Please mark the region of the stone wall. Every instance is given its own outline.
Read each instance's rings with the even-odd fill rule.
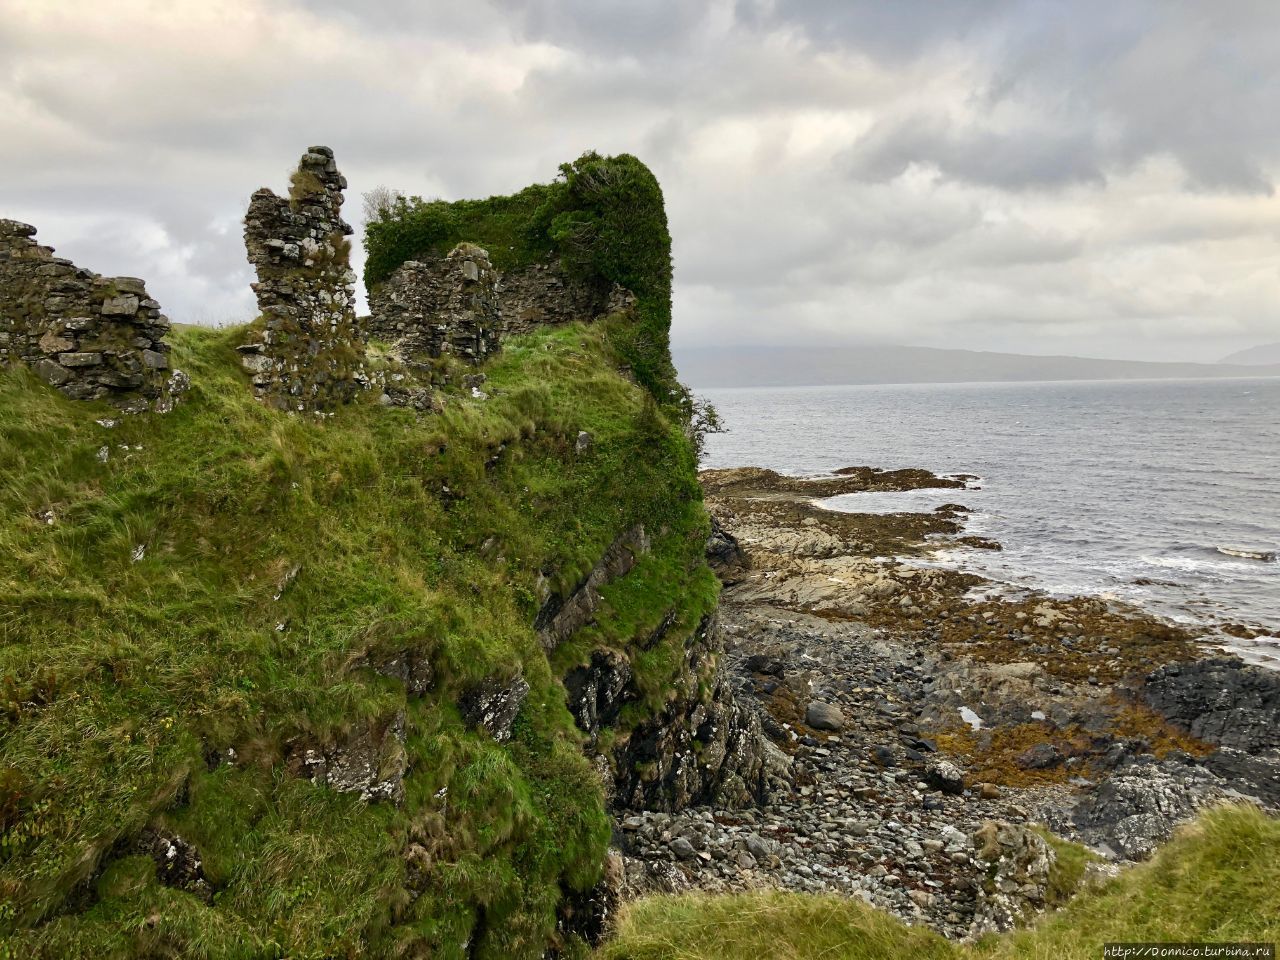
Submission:
[[[291,178],[289,197],[279,197],[266,187],[253,193],[245,220],[244,237],[249,259],[259,278],[253,285],[261,316],[253,328],[258,339],[239,348],[244,365],[252,372],[255,394],[276,408],[300,411],[321,411],[350,400],[364,383],[364,341],[355,319],[353,285],[355,278],[349,261],[351,227],[340,218],[346,179],[339,173],[329,147],[310,147]]]
[[[461,243],[443,258],[405,262],[370,295],[371,316],[367,322],[369,336],[393,344],[401,358],[410,362],[449,354],[476,364],[498,350],[502,324],[497,293],[497,275],[485,250],[471,243]]]
[[[109,399],[126,409],[165,408],[170,392],[168,345],[162,340],[170,326],[156,302],[148,296],[143,281],[133,278],[106,278],[53,255],[54,250],[35,241],[35,227],[9,220],[0,220],[0,365],[27,364],[37,375],[73,399]]]
[[[405,262],[371,292],[368,336],[391,344],[402,358],[411,362],[450,354],[477,364],[499,349],[500,337],[529,332],[541,326],[593,320],[632,307],[635,296],[615,283],[610,290],[568,278],[555,257],[501,274],[492,267],[487,252],[471,243],[462,243],[446,256]]]
[[[565,274],[557,258],[549,255],[545,260],[502,274],[498,286],[504,335],[527,333],[538,327],[578,321],[591,321],[628,308],[634,304],[634,295],[615,283],[611,288],[598,286],[573,279]]]

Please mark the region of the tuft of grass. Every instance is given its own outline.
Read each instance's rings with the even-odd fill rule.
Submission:
[[[1206,811],[1148,861],[1097,887],[1089,887],[1026,929],[956,945],[925,929],[909,926],[857,900],[776,892],[725,896],[699,895],[653,897],[636,902],[622,911],[615,939],[596,953],[600,960],[758,960],[761,956],[789,960],[870,960],[874,958],[950,958],[960,960],[1097,960],[1108,941],[1194,942],[1275,941],[1280,935],[1280,822],[1249,805],[1228,805]],[[1066,866],[1055,885],[1061,895],[1078,886],[1087,858],[1071,845],[1054,844]]]

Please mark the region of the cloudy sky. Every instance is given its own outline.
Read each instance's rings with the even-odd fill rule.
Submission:
[[[175,321],[239,323],[254,313],[239,225],[250,193],[261,185],[281,189],[300,152],[310,143],[330,144],[351,184],[347,211],[359,229],[360,192],[381,185],[447,199],[503,193],[554,176],[558,163],[589,149],[640,155],[663,182],[675,241],[677,345],[886,342],[1147,359],[1208,359],[1280,336],[1280,11],[1270,0],[451,0],[0,0],[0,215],[36,223],[43,241],[98,272],[141,276]]]

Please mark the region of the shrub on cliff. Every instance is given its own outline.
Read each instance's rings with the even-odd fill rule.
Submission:
[[[552,184],[532,186],[511,196],[453,202],[396,197],[373,207],[377,215],[365,225],[366,285],[372,287],[386,278],[402,263],[420,256],[445,254],[456,243],[469,240],[487,248],[495,266],[504,271],[526,265],[554,252],[567,271],[579,280],[607,287],[616,282],[636,295],[635,319],[609,326],[610,342],[637,379],[664,405],[685,406],[687,402],[678,386],[669,353],[671,313],[671,242],[661,187],[649,168],[628,153],[610,158],[590,151],[571,163],[561,164],[559,176]]]

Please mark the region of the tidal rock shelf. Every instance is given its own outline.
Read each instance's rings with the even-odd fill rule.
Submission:
[[[973,575],[912,565],[910,559],[964,536],[964,504],[952,503],[931,514],[839,514],[820,508],[819,498],[863,491],[950,487],[962,501],[964,479],[857,467],[811,481],[747,468],[703,473],[714,523],[708,556],[726,584],[719,615],[726,647],[723,668],[740,704],[756,708],[765,734],[792,759],[795,786],[744,810],[699,806],[674,813],[621,811],[616,824],[625,897],[654,891],[784,889],[855,896],[956,939],[1007,928],[1052,905],[1061,892],[1057,851],[1069,840],[1089,846],[1087,877],[1110,874],[1126,861],[1143,859],[1202,806],[1243,797],[1271,807],[1280,799],[1280,753],[1268,732],[1277,729],[1280,675],[1205,652],[1193,634],[1138,611],[1085,597],[984,598]],[[1221,692],[1243,690],[1238,709],[1223,710]]]

